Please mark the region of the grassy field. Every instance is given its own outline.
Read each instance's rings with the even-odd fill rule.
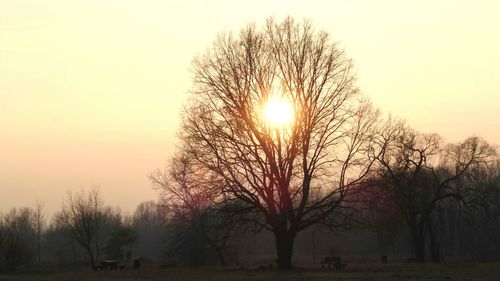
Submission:
[[[265,271],[253,269],[209,268],[188,268],[184,267],[157,269],[143,269],[139,270],[127,269],[120,271],[102,272],[80,271],[71,271],[52,273],[19,273],[7,275],[0,274],[0,280],[11,281],[63,281],[78,281],[82,280],[89,281],[102,281],[121,280],[125,281],[148,280],[209,281],[250,280],[262,281],[267,280],[271,281],[286,280],[311,280],[315,281],[346,280],[352,281],[363,280],[369,281],[426,280],[468,280],[472,281],[491,280],[500,281],[500,263],[472,264],[421,265],[415,264],[394,264],[382,265],[381,264],[351,264],[348,268],[338,271],[329,271],[316,268],[304,268],[286,272],[274,271]]]

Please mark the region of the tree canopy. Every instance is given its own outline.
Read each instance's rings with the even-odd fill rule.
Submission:
[[[352,61],[326,32],[316,31],[309,22],[296,23],[291,17],[281,22],[276,22],[270,18],[262,28],[251,25],[245,28],[236,36],[229,34],[220,34],[210,49],[204,54],[194,59],[193,95],[184,112],[181,134],[182,150],[214,174],[225,184],[219,184],[219,200],[237,200],[245,203],[245,210],[254,209],[259,215],[252,221],[275,234],[279,267],[290,267],[294,238],[298,232],[320,222],[334,225],[340,223],[342,204],[348,197],[350,188],[359,183],[369,172],[373,162],[371,144],[378,113],[362,96],[356,86]],[[285,125],[277,126],[266,119],[263,110],[268,102],[276,98],[290,103],[293,110],[292,120]]]

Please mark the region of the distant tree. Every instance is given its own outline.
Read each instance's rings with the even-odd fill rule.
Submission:
[[[39,264],[41,260],[41,251],[42,237],[46,228],[46,216],[44,213],[44,205],[42,201],[37,200],[34,207],[34,224],[36,233],[37,255],[37,260]]]
[[[130,249],[134,245],[137,243],[137,239],[138,237],[136,232],[128,225],[123,225],[121,224],[117,227],[111,231],[107,240],[105,250],[107,255],[110,259],[123,260],[125,255],[126,248]]]
[[[14,208],[0,218],[0,252],[9,270],[15,270],[18,266],[27,264],[32,261],[36,254],[36,245],[34,242],[36,238],[36,229],[34,223],[33,225],[35,215],[32,209],[28,208]]]
[[[167,228],[168,213],[165,207],[153,201],[141,202],[137,207],[132,217],[131,227],[137,235],[137,242],[134,246],[133,250],[135,255],[144,256],[162,257],[165,251],[164,242],[166,234]]]
[[[350,200],[358,223],[354,225],[357,229],[367,227],[374,230],[375,232],[380,252],[386,252],[390,245],[394,254],[394,242],[401,237],[404,226],[404,220],[394,197],[394,193],[387,189],[384,185],[382,180],[376,177],[372,177],[365,180],[363,183],[356,187],[355,200]]]
[[[227,263],[223,253],[232,233],[235,233],[239,222],[234,214],[226,212],[228,206],[216,206],[216,199],[219,195],[219,185],[224,183],[215,174],[184,154],[180,154],[172,158],[166,170],[160,170],[150,178],[160,193],[162,204],[171,212],[170,225],[172,225],[170,238],[171,250],[174,254],[187,257],[190,264],[197,265],[206,263],[208,259],[207,252],[214,252],[221,265],[225,266]]]
[[[55,219],[55,225],[69,233],[74,240],[86,251],[88,259],[91,265],[94,270],[103,256],[113,259],[122,259],[124,256],[123,250],[127,246],[131,247],[136,241],[136,235],[134,230],[128,225],[124,224],[124,219],[119,208],[114,208],[105,206],[98,189],[93,189],[86,193],[82,192],[74,194],[70,193],[67,198],[60,213],[56,214]]]
[[[60,212],[54,214],[51,219],[45,232],[44,239],[44,247],[47,257],[56,262],[60,266],[66,266],[77,265],[88,262],[88,253],[76,240],[73,234],[62,218],[62,213]]]
[[[278,268],[290,268],[295,238],[300,231],[319,223],[337,226],[343,222],[343,203],[351,194],[351,187],[362,181],[369,174],[373,161],[368,155],[372,152],[371,141],[378,114],[360,95],[355,85],[355,79],[351,61],[326,32],[316,32],[308,21],[298,25],[291,17],[280,23],[271,20],[260,30],[252,25],[242,30],[237,37],[227,34],[220,35],[208,52],[194,59],[193,95],[184,113],[180,136],[183,146],[189,156],[225,182],[217,186],[219,195],[218,201],[243,202],[241,210],[252,212],[252,222],[272,232],[275,238]],[[275,98],[288,100],[293,106],[293,119],[289,126],[275,127],[262,114],[264,105]]]
[[[168,217],[167,214],[167,210],[162,206],[156,202],[152,201],[146,201],[140,203],[136,208],[135,212],[134,212],[132,220],[134,224],[158,225],[164,225],[167,221]]]
[[[495,154],[495,149],[483,140],[473,136],[458,144],[443,145],[442,141],[437,134],[425,134],[414,131],[401,122],[389,122],[385,130],[381,131],[378,140],[381,152],[374,156],[377,160],[379,165],[378,176],[384,180],[385,184],[395,201],[410,231],[416,259],[421,262],[425,261],[426,237],[429,237],[432,261],[438,263],[441,259],[434,221],[434,212],[444,200],[453,199],[466,204],[466,196],[471,189],[470,186],[458,185],[459,180],[468,176],[472,168],[487,164]]]
[[[98,237],[100,250],[99,251],[100,255],[109,259],[118,260],[122,260],[125,256],[125,252],[126,248],[130,249],[136,242],[136,233],[130,226],[126,224],[125,219],[122,215],[120,208],[114,208],[107,206],[102,209],[100,216],[101,232],[100,230]]]
[[[461,254],[470,256],[477,260],[487,261],[491,261],[500,259],[500,241],[498,238],[500,234],[500,160],[497,159],[495,163],[488,167],[477,167],[473,169],[471,178],[462,183],[473,187],[473,191],[469,196],[468,200],[471,202],[464,212],[460,219],[457,233],[452,233],[459,237],[460,243]]]
[[[93,269],[97,265],[101,250],[103,246],[99,244],[101,239],[99,239],[102,229],[102,222],[103,202],[97,188],[86,193],[82,192],[75,194],[69,193],[59,217],[62,223],[69,231],[75,240],[87,251],[88,257]]]

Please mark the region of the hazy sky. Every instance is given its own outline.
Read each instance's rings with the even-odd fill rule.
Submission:
[[[328,31],[355,61],[360,88],[382,110],[404,118],[416,129],[440,133],[447,141],[457,141],[473,134],[480,135],[490,142],[500,144],[500,1],[371,1],[289,1],[202,1],[48,0],[0,0],[0,212],[14,206],[31,205],[37,199],[44,201],[50,214],[59,209],[67,191],[100,186],[106,202],[132,211],[140,201],[157,199],[147,176],[162,165],[175,148],[175,135],[179,121],[178,115],[191,84],[190,63],[194,56],[205,51],[220,31],[237,31],[252,21],[261,25],[269,15],[281,19],[288,14],[298,19],[310,18],[317,28]]]

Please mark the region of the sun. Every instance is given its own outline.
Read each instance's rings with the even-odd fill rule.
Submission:
[[[264,118],[268,124],[272,127],[282,128],[290,125],[294,118],[294,111],[292,103],[288,100],[282,97],[276,95],[272,95],[265,104],[263,112]]]

